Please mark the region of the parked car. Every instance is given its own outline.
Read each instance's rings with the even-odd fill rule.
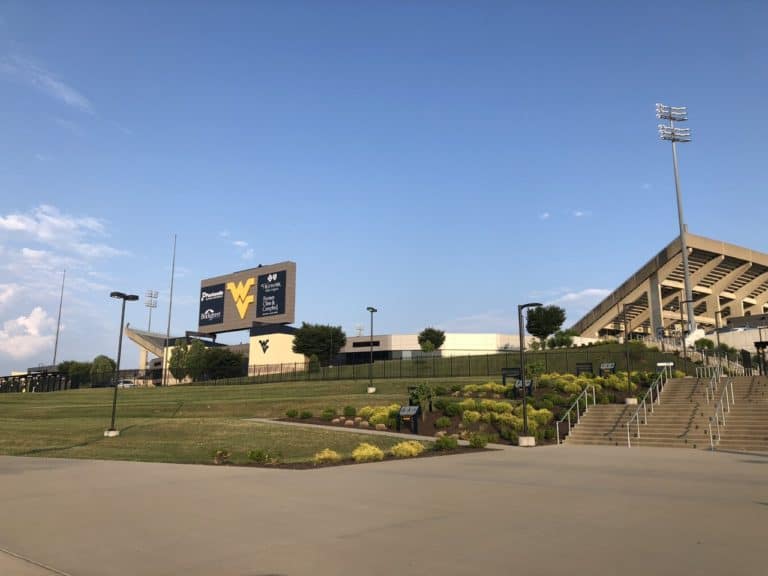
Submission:
[[[119,388],[131,388],[135,386],[135,384],[133,380],[127,379],[122,379],[118,381],[117,386]]]

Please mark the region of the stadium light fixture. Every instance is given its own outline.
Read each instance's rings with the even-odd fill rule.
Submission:
[[[686,227],[684,223],[682,200],[679,178],[676,143],[683,143],[692,142],[691,129],[675,127],[675,122],[682,122],[688,120],[687,106],[678,107],[668,106],[661,103],[656,103],[656,115],[657,119],[670,121],[668,125],[658,124],[659,135],[662,140],[670,141],[672,145],[673,166],[676,192],[680,237],[684,276],[685,299],[687,303],[689,333],[693,333],[696,329],[696,323],[693,308],[693,298],[688,257],[688,250],[686,236]]]

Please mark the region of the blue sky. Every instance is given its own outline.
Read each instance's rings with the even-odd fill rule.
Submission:
[[[58,360],[116,354],[120,304],[108,297],[109,291],[161,291],[152,327],[166,326],[173,233],[179,235],[172,332],[195,329],[200,279],[286,259],[298,263],[297,320],[341,325],[349,335],[368,321],[366,305],[377,306],[376,332],[415,332],[431,324],[450,331],[516,332],[516,304],[533,299],[565,306],[570,325],[678,234],[670,146],[657,140],[654,104],[688,105],[695,142],[680,147],[680,168],[687,223],[691,232],[764,251],[765,145],[768,44],[765,40],[768,6],[759,2],[394,2],[0,2],[0,373],[51,362],[61,271],[68,271]],[[138,302],[128,306],[127,321],[146,327],[148,311]],[[124,366],[136,366],[137,350],[132,343],[124,351]]]

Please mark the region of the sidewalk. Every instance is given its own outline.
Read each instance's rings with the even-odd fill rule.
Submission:
[[[386,436],[411,440],[433,442],[437,439],[436,437],[389,431],[380,431],[350,427],[330,425],[304,424],[306,423],[278,420],[274,420],[266,418],[248,418],[247,421],[257,422],[264,424],[290,426],[308,429],[320,429],[351,433],[381,436]],[[496,449],[511,449],[516,447],[510,445],[489,443],[486,447]],[[465,440],[458,440],[460,446],[468,446],[469,442]]]

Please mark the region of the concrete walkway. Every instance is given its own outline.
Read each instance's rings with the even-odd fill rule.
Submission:
[[[0,574],[50,576],[39,564],[72,576],[185,576],[332,575],[362,573],[369,575],[582,574],[601,576],[726,574],[730,576],[752,576],[765,572],[765,546],[768,515],[768,457],[698,451],[574,446],[488,451],[451,456],[306,470],[292,470],[0,457],[0,548],[40,564],[19,563],[19,559],[0,555]]]
[[[434,442],[437,438],[428,436],[423,436],[406,433],[388,431],[379,431],[354,427],[349,427],[333,425],[326,425],[310,424],[291,421],[277,420],[265,418],[248,418],[247,421],[257,422],[262,424],[292,426],[308,429],[320,429],[368,435],[385,436],[404,439],[430,442]],[[508,448],[512,446],[499,444],[489,444],[488,447],[501,449]],[[463,440],[459,440],[459,445],[468,446],[470,442]]]

